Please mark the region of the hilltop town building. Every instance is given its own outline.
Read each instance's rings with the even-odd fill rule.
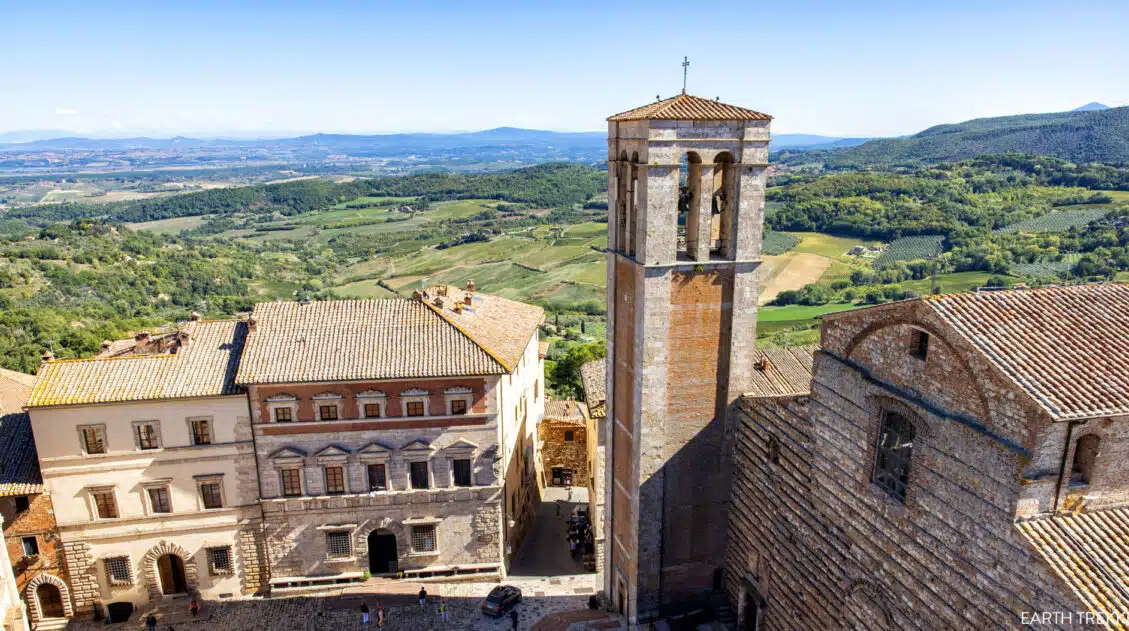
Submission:
[[[536,332],[544,316],[538,307],[440,285],[412,299],[264,303],[255,308],[237,382],[248,390],[254,432],[267,548],[275,587],[305,586],[324,578],[335,581],[371,575],[426,576],[485,573],[504,576],[509,553],[517,547],[539,496],[534,475],[534,430],[542,412],[543,369]]]
[[[1124,628],[1129,621],[1129,594],[1123,581],[1129,552],[1129,521],[1124,506],[1129,493],[1129,433],[1129,285],[1110,284],[938,296],[824,316],[821,349],[767,349],[758,360],[756,377],[736,414],[735,463],[726,585],[745,629],[909,629]]]
[[[143,331],[133,340],[104,345],[102,357],[83,360],[45,361],[27,404],[45,490],[51,496],[71,592],[61,594],[66,614],[91,612],[96,603],[128,601],[137,605],[179,594],[218,599],[260,590],[266,573],[258,535],[260,518],[253,445],[246,396],[235,384],[235,374],[247,329],[246,323],[233,321],[206,322],[195,319],[173,333],[151,336]]]
[[[587,485],[589,476],[589,442],[587,417],[580,403],[572,400],[558,400],[546,402],[544,417],[539,427],[540,452],[543,469],[546,473],[548,484],[554,486],[574,486]]]
[[[633,621],[650,619],[664,611],[691,606],[719,581],[724,561],[731,475],[727,408],[748,388],[753,361],[770,115],[683,94],[608,118],[609,203],[608,298],[608,467],[606,588],[617,608]]]
[[[581,368],[581,380],[585,395],[587,414],[589,474],[587,482],[589,499],[589,511],[593,532],[597,567],[603,568],[605,556],[605,488],[607,451],[606,446],[606,360],[602,359],[586,363]]]

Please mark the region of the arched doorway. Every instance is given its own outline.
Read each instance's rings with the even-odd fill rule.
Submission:
[[[396,536],[387,530],[379,529],[370,533],[367,540],[370,568],[370,574],[377,575],[397,572],[397,564],[398,550]]]
[[[188,591],[184,563],[179,556],[172,554],[165,554],[158,558],[157,563],[158,572],[162,593],[166,595],[185,593]]]
[[[57,586],[50,583],[44,582],[39,585],[36,589],[36,596],[38,603],[41,618],[61,618],[65,617],[65,610],[61,593]]]

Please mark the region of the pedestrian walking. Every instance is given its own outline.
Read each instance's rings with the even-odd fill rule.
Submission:
[[[196,618],[198,615],[200,610],[200,606],[197,600],[193,599],[189,606],[189,610],[193,618]]]
[[[439,615],[441,622],[449,622],[449,613],[445,601],[440,600],[438,607]]]
[[[419,604],[422,611],[426,603],[427,597],[427,593],[425,588],[421,586],[421,588],[418,594]]]
[[[572,502],[572,498],[573,490],[572,486],[568,486],[567,489],[567,501],[571,503]]]
[[[146,619],[147,631],[156,631],[157,622],[157,618],[153,614],[149,614]]]
[[[561,502],[558,498],[555,502],[556,508],[556,516],[560,518],[561,512]]]
[[[377,623],[378,628],[383,628],[385,623],[385,614],[382,605],[378,602],[376,607],[376,611]]]
[[[370,611],[368,606],[365,602],[361,604],[360,609],[362,620],[362,625],[368,625],[370,621]]]
[[[512,631],[518,631],[518,614],[516,609],[512,609],[511,612]]]
[[[570,536],[569,541],[570,554],[574,559],[576,555],[576,541]]]

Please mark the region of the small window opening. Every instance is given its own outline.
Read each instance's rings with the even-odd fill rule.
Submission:
[[[914,330],[911,337],[910,350],[911,356],[923,361],[927,359],[929,344],[929,334],[923,331],[918,330]]]
[[[1097,435],[1088,435],[1080,438],[1076,441],[1071,476],[1071,483],[1091,484],[1095,462],[1099,453],[1100,439]]]

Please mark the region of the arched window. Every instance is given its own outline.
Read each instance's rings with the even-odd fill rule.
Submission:
[[[680,181],[678,205],[677,238],[676,250],[678,257],[690,260],[698,260],[698,248],[700,239],[701,181],[701,158],[696,152],[687,152],[681,159]]]
[[[883,416],[877,442],[873,476],[873,482],[903,504],[906,499],[915,430],[910,421],[897,412],[886,411]]]
[[[610,246],[615,250],[626,251],[627,209],[628,181],[630,177],[627,152],[621,152],[617,166],[616,175],[616,205],[614,210],[615,230],[615,243]]]
[[[711,253],[725,258],[730,258],[730,250],[733,228],[733,216],[732,205],[734,201],[734,192],[733,179],[734,175],[733,158],[729,152],[721,152],[714,159],[714,177],[711,206],[711,214],[710,249]]]
[[[625,252],[629,256],[635,256],[636,252],[637,228],[637,217],[639,213],[638,192],[639,157],[637,152],[633,152],[631,159],[627,194],[628,200]]]
[[[1091,434],[1081,437],[1076,442],[1070,481],[1087,484],[1091,482],[1095,462],[1099,453],[1100,437]]]

